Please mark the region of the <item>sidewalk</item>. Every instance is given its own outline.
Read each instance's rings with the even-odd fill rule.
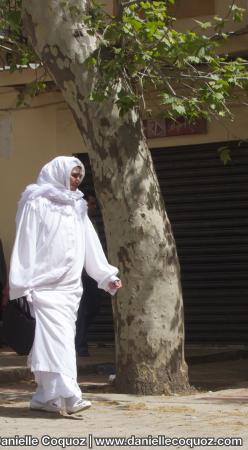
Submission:
[[[29,404],[35,385],[26,366],[26,357],[18,356],[6,349],[0,350],[0,425],[1,431],[0,444],[6,448],[24,448],[20,445],[12,443],[8,446],[1,444],[5,436],[11,439],[35,439],[38,444],[27,444],[25,448],[31,448],[35,445],[36,450],[53,449],[67,449],[80,448],[79,439],[86,448],[103,449],[138,448],[142,450],[157,447],[182,449],[187,448],[240,448],[248,450],[247,430],[248,426],[248,365],[247,350],[243,347],[201,347],[195,346],[187,347],[186,354],[189,365],[190,384],[198,388],[195,392],[183,395],[177,394],[169,396],[141,396],[116,393],[113,385],[109,384],[108,379],[114,365],[114,346],[99,347],[91,345],[90,350],[91,356],[87,358],[78,358],[79,383],[85,398],[92,400],[92,408],[76,416],[66,416],[29,410]],[[131,444],[136,439],[155,439],[153,444]],[[181,439],[179,445],[164,444],[166,438]],[[202,440],[196,446],[192,440],[198,438]],[[215,443],[206,445],[210,437]],[[158,445],[158,436],[162,440],[162,444]],[[223,446],[223,438],[226,438],[226,446]],[[238,438],[239,443],[230,441]]]

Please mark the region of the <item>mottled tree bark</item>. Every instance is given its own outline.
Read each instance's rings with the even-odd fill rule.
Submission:
[[[170,224],[166,214],[157,179],[138,113],[133,111],[123,117],[119,117],[113,98],[98,104],[89,101],[89,96],[95,81],[99,75],[95,70],[87,67],[84,60],[97,48],[97,38],[88,35],[82,24],[78,24],[61,6],[60,0],[23,0],[23,19],[26,32],[34,48],[45,64],[62,92],[67,103],[71,109],[82,136],[87,145],[93,171],[96,192],[102,208],[110,261],[119,267],[124,287],[113,301],[116,342],[117,384],[119,391],[140,394],[165,394],[188,389],[187,367],[184,360],[184,336],[183,313],[179,266],[175,244]],[[68,2],[83,10],[86,6],[86,0],[72,0]]]

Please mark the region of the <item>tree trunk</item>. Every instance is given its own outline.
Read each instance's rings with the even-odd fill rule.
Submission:
[[[183,313],[179,266],[175,244],[170,225],[164,206],[149,150],[143,133],[141,119],[135,110],[120,118],[112,98],[98,104],[89,101],[89,94],[98,75],[94,69],[88,69],[84,60],[96,49],[97,40],[86,32],[70,15],[69,11],[62,8],[60,0],[23,0],[23,18],[25,29],[35,50],[48,68],[64,96],[73,113],[82,136],[87,145],[93,172],[96,192],[102,209],[110,262],[120,268],[120,274],[124,287],[113,301],[116,342],[117,386],[119,391],[138,394],[167,394],[188,389],[187,367],[184,360],[184,336]],[[86,8],[86,0],[71,0],[71,4],[81,9]]]

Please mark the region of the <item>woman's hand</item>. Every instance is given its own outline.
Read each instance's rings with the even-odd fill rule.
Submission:
[[[122,283],[121,280],[116,280],[114,281],[109,283],[109,285],[108,285],[110,289],[117,289],[117,290],[121,288],[122,287]]]

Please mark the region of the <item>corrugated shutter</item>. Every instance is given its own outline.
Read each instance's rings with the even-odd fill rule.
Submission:
[[[212,342],[221,343],[244,343],[248,341],[248,146],[235,143],[228,144],[232,150],[232,162],[226,166],[220,161],[217,151],[224,143],[154,149],[152,155],[176,241],[181,267],[183,293],[184,297],[186,339],[188,343]],[[93,338],[100,337],[104,340],[113,339],[113,333],[110,303],[106,302],[105,306],[94,328]],[[79,155],[85,164],[90,184],[89,165],[88,158],[84,155]]]
[[[208,342],[243,343],[248,341],[248,148],[244,146],[240,147],[235,143],[228,144],[232,150],[232,162],[226,166],[220,161],[217,151],[223,144],[218,143],[186,147],[178,147],[154,150],[152,154],[176,241],[181,266],[182,282],[185,310],[186,342]]]

